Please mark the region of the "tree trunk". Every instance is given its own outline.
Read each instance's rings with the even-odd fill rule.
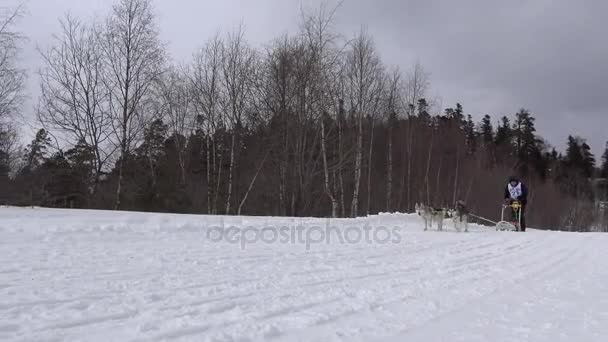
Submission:
[[[280,176],[279,189],[279,211],[281,216],[286,216],[288,208],[288,197],[287,193],[288,179],[288,160],[289,152],[288,129],[287,120],[283,115],[283,131],[281,137],[283,141],[283,148],[281,152],[279,167]]]
[[[180,185],[185,187],[186,183],[186,177],[185,154],[185,146],[181,146],[183,145],[182,143],[178,143],[178,149],[179,147],[178,154],[178,162],[180,170]]]
[[[407,204],[404,204],[404,202],[407,202],[407,168],[408,154],[408,150],[407,146],[404,147],[401,156],[401,174],[399,188],[399,193],[397,205],[398,209],[407,212]],[[408,139],[407,137],[408,133],[408,129],[405,129],[405,138],[402,143],[406,146],[408,143]],[[400,132],[404,131],[400,128]],[[410,124],[408,118],[408,125]]]
[[[218,206],[219,196],[222,178],[223,163],[223,159],[224,155],[222,153],[219,159],[219,163],[217,163],[217,145],[215,140],[213,143],[213,156],[214,164],[217,169],[217,177],[215,187],[213,210],[213,214],[216,215],[218,214]]]
[[[247,190],[244,196],[239,205],[237,212],[237,216],[241,216],[241,212],[244,205],[247,199],[249,194],[252,189],[261,170],[269,154],[269,150],[264,157],[256,171],[252,180],[249,185]]]
[[[126,141],[126,130],[123,130],[123,143],[121,143],[121,155],[118,164],[119,164],[118,169],[118,178],[116,191],[115,198],[115,203],[114,210],[120,210],[121,206],[122,185],[123,179],[123,175],[124,163],[126,156],[126,149],[125,145]]]
[[[282,159],[280,162],[279,171],[280,175],[279,176],[280,180],[279,181],[279,215],[282,216],[286,216],[286,205],[285,207],[286,199],[285,193],[286,181],[286,175],[285,168],[283,164],[283,163]]]
[[[153,197],[156,199],[158,197],[158,193],[156,185],[157,185],[157,180],[153,161],[152,157],[149,152],[148,155],[148,163],[150,174],[152,181],[152,188],[154,192]]]
[[[429,177],[430,169],[432,158],[432,152],[434,141],[434,130],[432,130],[431,133],[431,140],[429,146],[427,158],[427,162],[425,175],[426,195],[426,205],[430,205],[431,201],[430,194],[430,181]]]
[[[459,160],[459,148],[457,147],[456,159],[456,163],[455,176],[454,182],[453,199],[452,204],[455,204],[457,199],[458,188],[459,170],[460,163]]]
[[[207,214],[211,214],[211,207],[212,209],[211,202],[212,185],[211,178],[211,144],[210,140],[211,140],[210,136],[206,136],[206,163],[207,191]]]
[[[115,196],[115,203],[114,210],[120,210],[121,202],[121,196],[122,188],[121,188],[123,176],[123,161],[119,162],[117,186]]]
[[[386,200],[386,212],[392,212],[392,207],[391,203],[393,183],[393,144],[392,140],[393,134],[393,129],[392,124],[393,123],[389,122],[388,133],[388,141],[387,164],[387,177]]]
[[[367,215],[370,215],[371,211],[371,183],[372,163],[373,151],[374,129],[374,121],[375,120],[371,119],[370,130],[370,134],[369,149],[368,158],[367,191]]]
[[[231,143],[230,162],[228,180],[228,189],[226,203],[226,209],[225,214],[228,215],[230,214],[231,206],[231,198],[233,186],[233,176],[235,160],[235,153],[236,137],[236,133],[233,133],[232,136]]]
[[[351,205],[351,217],[358,217],[358,207],[360,186],[362,166],[362,144],[363,136],[362,113],[359,113],[358,123],[357,142],[356,148],[355,169],[354,184],[353,197]]]
[[[333,192],[335,195],[335,203],[332,207],[332,212],[335,208],[336,214],[336,218],[337,216],[338,218],[340,205],[339,200],[339,191],[340,193],[339,186],[339,181],[337,173],[336,169],[335,171],[334,169],[332,177],[333,181]]]
[[[339,181],[340,195],[340,199],[341,217],[346,217],[345,195],[344,184],[344,179],[343,175],[342,170],[340,170],[339,175]]]
[[[328,164],[327,157],[325,126],[324,120],[322,117],[321,122],[321,146],[323,163],[325,182],[325,191],[327,195],[330,199],[332,206],[332,210],[331,217],[336,219],[337,215],[337,209],[338,203],[336,198],[333,193],[333,192],[330,186],[330,181]]]
[[[469,184],[467,190],[466,197],[465,195],[464,201],[465,203],[469,203],[470,193],[471,195],[472,187],[474,182],[474,178],[471,178],[469,182]]]
[[[406,213],[412,208],[411,203],[411,185],[412,163],[412,148],[413,136],[412,123],[412,119],[411,115],[408,115],[408,131],[407,154],[408,157],[407,162],[407,174],[406,207]]]
[[[441,173],[443,158],[441,155],[439,158],[439,162],[437,174],[435,190],[434,199],[436,201],[438,200],[437,197],[442,195],[441,194],[440,188],[441,182],[440,184]],[[439,192],[439,196],[438,194]]]
[[[343,151],[343,113],[342,106],[340,106],[340,116],[338,119],[338,153],[339,157],[338,176],[339,187],[340,209],[340,217],[345,217],[346,213],[344,193],[345,193],[344,188],[343,166],[344,162]]]
[[[93,182],[93,188],[89,197],[91,198],[96,196],[94,195],[96,195],[99,188],[100,179],[103,168],[103,164],[99,150],[99,143],[95,141],[95,154],[94,158],[93,163],[95,167],[95,173]]]

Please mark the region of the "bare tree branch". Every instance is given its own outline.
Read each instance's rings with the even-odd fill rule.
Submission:
[[[15,28],[15,26],[24,13],[25,8],[22,3],[14,9],[0,8],[0,120],[5,120],[7,117],[16,115],[24,99],[23,89],[26,77],[25,70],[18,67],[17,62],[18,55],[20,51],[20,45],[25,38]]]
[[[46,65],[40,70],[41,86],[41,94],[37,113],[38,119],[44,127],[49,126],[64,133],[72,143],[83,142],[93,150],[93,159],[90,164],[94,166],[93,195],[96,190],[102,173],[106,167],[107,162],[115,150],[110,141],[112,124],[108,106],[109,100],[109,94],[102,81],[104,65],[101,52],[98,28],[94,26],[88,26],[68,15],[60,22],[62,30],[60,36],[55,36],[53,45],[45,52],[40,53]]]

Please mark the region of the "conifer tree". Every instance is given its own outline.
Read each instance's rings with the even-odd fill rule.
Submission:
[[[501,119],[501,123],[499,127],[497,128],[495,140],[496,145],[512,144],[513,135],[513,132],[511,128],[510,121],[505,115]]]
[[[490,116],[489,115],[485,115],[482,120],[480,127],[480,134],[484,145],[487,146],[493,142],[494,140],[494,130],[492,125]]]
[[[477,148],[477,140],[476,142],[477,135],[475,129],[475,125],[474,123],[471,115],[467,115],[467,120],[465,124],[464,129],[465,136],[467,148],[467,153],[470,155],[475,153]]]
[[[608,141],[606,144],[605,150],[602,156],[602,164],[600,170],[600,177],[604,178],[608,178]]]
[[[51,145],[51,139],[45,129],[40,129],[36,134],[35,138],[32,141],[27,147],[25,151],[24,159],[25,165],[24,169],[30,172],[41,166],[47,158],[48,150]]]

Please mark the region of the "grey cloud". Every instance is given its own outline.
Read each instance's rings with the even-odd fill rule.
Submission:
[[[589,139],[598,155],[608,139],[606,131],[597,127],[608,127],[608,106],[605,100],[608,90],[608,47],[605,37],[608,27],[603,15],[608,12],[608,2],[588,0],[574,2],[561,0],[511,1],[394,1],[379,2],[355,1],[347,4],[349,14],[344,16],[345,24],[365,22],[379,40],[379,46],[391,62],[400,63],[400,58],[419,59],[432,73],[433,86],[444,96],[444,106],[459,101],[477,117],[489,112],[495,116],[515,113],[521,106],[532,110],[537,117],[539,130],[550,142],[561,148],[568,134],[579,134]]]
[[[604,17],[608,10],[608,2],[601,0],[517,0],[505,1],[473,0],[345,0],[337,16],[336,29],[348,36],[358,31],[362,24],[374,35],[385,62],[407,69],[418,60],[431,73],[432,93],[442,95],[444,107],[459,102],[478,119],[485,114],[492,114],[496,120],[502,115],[513,115],[521,106],[530,109],[538,119],[539,133],[559,148],[563,147],[567,134],[578,134],[588,138],[596,154],[600,154],[608,135],[604,127],[608,127],[608,105],[605,99],[608,92],[608,48],[607,40],[608,24]],[[258,46],[281,34],[296,32],[300,6],[300,0],[230,0],[214,1],[182,0],[178,1],[156,0],[163,39],[168,42],[173,56],[180,61],[186,61],[194,50],[218,30],[230,30],[243,22],[251,41]],[[52,32],[58,31],[57,18],[67,11],[90,17],[107,9],[110,5],[108,0],[59,0],[51,2],[44,0],[29,0],[31,17],[26,20],[25,31],[32,36],[32,42],[45,47]],[[40,63],[29,45],[24,60],[33,71]],[[313,7],[322,1],[301,1],[304,7]],[[37,91],[37,78],[30,81],[33,94]]]

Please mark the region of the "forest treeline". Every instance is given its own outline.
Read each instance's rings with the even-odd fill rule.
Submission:
[[[411,212],[418,201],[445,207],[462,198],[476,214],[497,219],[507,177],[514,174],[520,177],[530,186],[529,226],[574,230],[608,230],[596,200],[598,179],[608,176],[608,149],[598,161],[583,137],[565,137],[565,153],[559,153],[543,140],[535,128],[535,116],[524,108],[508,117],[485,116],[477,123],[461,103],[442,109],[429,95],[430,77],[419,63],[406,71],[384,64],[371,36],[363,29],[353,37],[345,37],[332,29],[336,9],[325,7],[302,13],[299,33],[277,37],[263,48],[254,48],[247,40],[243,29],[210,37],[185,65],[173,62],[160,38],[157,18],[150,0],[117,0],[108,16],[97,22],[65,15],[53,41],[41,53],[45,63],[39,74],[41,94],[36,109],[37,134],[28,146],[20,146],[14,117],[22,111],[25,71],[16,67],[21,37],[17,28],[21,7],[1,18],[0,87],[0,200],[2,204],[208,214],[349,217],[386,212]]]

